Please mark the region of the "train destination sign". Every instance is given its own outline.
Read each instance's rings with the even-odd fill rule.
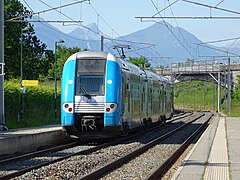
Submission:
[[[22,86],[38,86],[39,83],[38,80],[22,80]]]
[[[0,63],[0,75],[4,75],[4,63]]]

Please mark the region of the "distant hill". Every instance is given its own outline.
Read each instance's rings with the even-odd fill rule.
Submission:
[[[202,42],[196,37],[194,35],[183,29],[178,27],[174,27],[169,24],[165,24],[162,22],[158,22],[147,28],[142,30],[137,31],[128,35],[116,38],[114,42],[117,42],[117,44],[126,45],[130,45],[131,50],[126,50],[126,56],[140,56],[140,55],[148,57],[152,66],[163,65],[167,63],[177,62],[184,61],[187,59],[192,59],[198,56],[216,56],[220,53],[213,49],[198,46],[196,45]],[[85,49],[89,49],[95,51],[100,51],[100,36],[97,34],[85,28],[78,27],[69,33],[65,33],[57,29],[51,25],[47,23],[34,23],[34,28],[37,35],[40,40],[46,44],[49,49],[54,49],[54,42],[62,38],[65,42],[64,45],[68,47],[79,47]],[[113,50],[113,43],[108,40],[104,40],[104,50],[117,54],[117,50]],[[103,34],[94,23],[87,26],[89,28],[100,34]],[[143,48],[147,46],[145,45],[134,42],[149,43],[155,45],[155,47],[149,48]],[[169,57],[167,61],[162,61],[158,56]],[[126,40],[131,42],[125,42]]]
[[[92,32],[88,32],[88,30],[81,28],[75,28],[72,32],[68,33],[65,33],[56,28],[50,24],[46,23],[31,23],[34,25],[34,29],[38,38],[43,42],[46,44],[49,49],[54,49],[55,41],[62,39],[65,41],[64,45],[68,47],[78,47],[90,49],[95,49],[99,48],[99,44],[100,40],[99,36],[95,34]],[[90,24],[92,25],[89,25],[91,29],[96,27],[93,26],[95,25],[97,27],[95,24]]]

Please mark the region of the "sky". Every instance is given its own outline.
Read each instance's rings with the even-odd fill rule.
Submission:
[[[38,16],[46,20],[81,20],[83,25],[87,25],[92,23],[96,23],[101,31],[110,37],[116,37],[126,35],[151,26],[156,21],[162,21],[162,18],[156,19],[150,18],[141,22],[137,17],[150,17],[157,13],[157,9],[161,11],[161,17],[169,16],[173,17],[182,16],[203,16],[207,17],[211,16],[232,17],[240,17],[240,3],[239,0],[190,0],[191,1],[209,5],[215,7],[229,10],[239,12],[239,14],[227,12],[213,8],[209,8],[180,0],[99,0],[94,0],[78,3],[80,0],[20,0],[24,5],[35,13],[39,12],[43,10],[49,9],[49,6],[56,7],[71,3],[77,3],[77,4],[63,8],[58,9],[61,13],[53,10],[45,13],[40,13]],[[207,19],[203,20],[192,19],[185,20],[172,18],[170,19],[164,19],[173,26],[178,26],[188,31],[204,42],[213,41],[231,38],[240,37],[240,19],[225,19],[211,20]],[[69,32],[80,25],[69,23],[64,25],[61,23],[53,23],[51,24],[64,32]],[[240,40],[236,41],[228,41],[221,43],[214,43],[213,45],[219,46],[224,45],[231,45],[240,47]],[[167,7],[173,3],[174,3],[171,7]],[[159,17],[158,13],[155,17]]]

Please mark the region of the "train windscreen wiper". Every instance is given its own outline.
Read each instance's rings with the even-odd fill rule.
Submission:
[[[84,96],[88,98],[88,99],[92,99],[91,98],[92,95],[87,92],[87,91],[81,83],[79,83],[80,88],[81,88],[84,93],[85,94],[81,94]]]

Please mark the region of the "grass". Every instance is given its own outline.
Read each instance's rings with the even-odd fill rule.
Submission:
[[[215,112],[217,112],[218,106],[218,98],[217,85],[209,82],[197,81],[191,81],[187,82],[183,82],[175,84],[174,91],[174,98],[175,108],[184,109],[201,110],[205,110]],[[231,108],[231,112],[230,116],[239,117],[240,115],[239,105],[240,106],[239,94],[236,93],[238,89],[238,88],[235,89],[237,90],[232,93]],[[227,114],[227,106],[225,111],[224,106],[224,101],[221,107],[221,112]],[[224,88],[221,89],[222,95],[221,93],[221,98],[224,99]],[[237,87],[240,85],[238,84],[235,86]]]

